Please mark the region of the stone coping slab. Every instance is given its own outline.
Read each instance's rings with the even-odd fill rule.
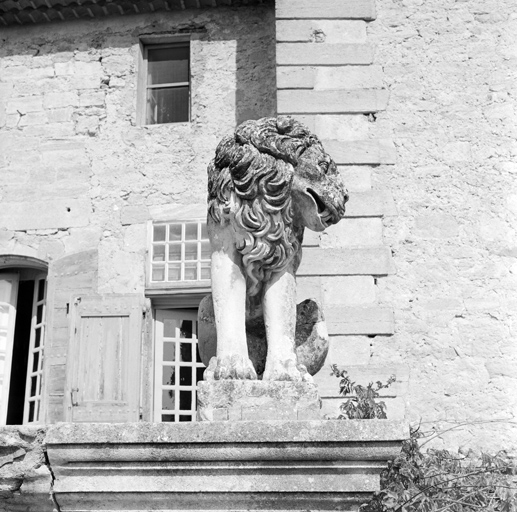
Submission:
[[[387,420],[352,420],[276,421],[215,422],[173,423],[148,423],[144,422],[111,424],[105,423],[88,423],[82,424],[62,423],[49,426],[45,441],[45,445],[88,444],[101,444],[105,443],[128,444],[164,443],[168,444],[201,443],[287,443],[291,442],[338,443],[388,441],[401,441],[409,437],[407,423]]]

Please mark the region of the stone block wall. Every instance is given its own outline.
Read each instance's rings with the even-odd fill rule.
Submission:
[[[0,253],[34,257],[49,263],[48,314],[45,379],[48,401],[46,422],[63,421],[63,399],[70,395],[64,386],[70,337],[70,305],[73,294],[137,294],[143,297],[145,284],[148,221],[205,217],[206,208],[206,168],[221,137],[243,120],[276,114],[275,73],[274,7],[270,5],[236,8],[194,9],[91,20],[2,28],[0,41]],[[138,126],[136,109],[140,37],[191,34],[191,123]]]
[[[377,18],[368,25],[368,38],[375,46],[373,65],[383,67],[382,86],[390,92],[388,107],[377,115],[376,125],[392,135],[397,153],[397,165],[375,167],[372,179],[374,186],[389,189],[399,214],[384,217],[384,241],[392,250],[396,273],[378,281],[377,290],[379,303],[394,309],[395,333],[390,339],[380,335],[371,339],[370,362],[376,365],[404,363],[410,366],[407,417],[415,423],[422,421],[423,430],[455,428],[436,441],[439,446],[483,448],[487,450],[515,449],[517,434],[515,427],[516,401],[517,242],[516,229],[517,181],[516,104],[517,56],[515,42],[517,23],[514,1],[500,0],[450,2],[413,0],[376,0]]]
[[[384,367],[372,365],[370,354],[373,341],[377,335],[388,341],[395,331],[393,304],[381,304],[378,297],[379,282],[395,271],[390,250],[383,242],[383,217],[397,214],[390,189],[372,186],[372,174],[377,166],[394,164],[396,155],[390,133],[379,128],[375,118],[388,106],[389,92],[384,86],[382,67],[374,62],[374,48],[367,35],[367,26],[376,18],[375,1],[365,0],[352,2],[328,0],[322,2],[278,0],[276,4],[278,113],[294,115],[314,130],[336,162],[350,195],[345,219],[321,234],[306,231],[302,262],[298,274],[298,301],[312,297],[323,303],[331,344],[325,366],[316,377],[323,400],[324,413],[332,417],[337,415],[342,399],[336,399],[340,381],[331,375],[330,365],[335,364],[347,369],[351,377],[359,383],[366,384],[370,381],[385,380],[392,374],[396,374],[397,384],[385,393],[389,418],[404,418],[403,390],[407,383],[408,372],[403,363],[388,361]]]

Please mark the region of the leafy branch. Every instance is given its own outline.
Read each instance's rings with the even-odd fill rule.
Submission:
[[[339,385],[341,395],[345,397],[348,395],[355,395],[349,397],[347,401],[341,404],[340,409],[342,412],[337,419],[386,419],[386,404],[382,401],[376,401],[380,396],[379,391],[388,387],[395,382],[396,378],[392,375],[385,384],[379,381],[374,384],[371,381],[366,387],[358,384],[350,378],[346,370],[339,370],[338,366],[334,364],[331,367],[332,371],[331,375],[341,379]]]

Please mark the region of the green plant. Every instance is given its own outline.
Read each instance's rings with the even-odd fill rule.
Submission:
[[[339,382],[340,389],[339,393],[345,397],[353,393],[356,396],[351,396],[347,401],[341,404],[340,409],[343,413],[338,416],[338,419],[386,419],[386,406],[383,401],[377,402],[379,395],[379,390],[387,388],[397,379],[392,374],[385,385],[378,380],[375,385],[371,382],[365,387],[351,380],[346,370],[339,370],[336,364],[331,365],[332,372],[331,374],[342,380]]]
[[[517,512],[516,464],[504,451],[494,455],[469,453],[465,455],[457,455],[445,450],[430,449],[424,454],[421,449],[419,429],[413,429],[409,440],[405,441],[400,455],[389,463],[388,467],[381,475],[381,491],[375,494],[371,500],[360,507],[361,512]]]

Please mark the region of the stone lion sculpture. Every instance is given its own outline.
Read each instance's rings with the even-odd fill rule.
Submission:
[[[343,218],[348,197],[334,162],[324,150],[320,141],[303,125],[288,116],[247,121],[238,126],[233,135],[224,138],[217,147],[215,157],[208,167],[208,233],[211,244],[212,294],[203,299],[199,312],[199,346],[202,359],[208,365],[204,380],[250,379],[276,380],[305,381],[312,380],[306,367],[312,352],[318,352],[310,370],[311,375],[321,368],[328,349],[328,338],[320,309],[315,301],[308,300],[296,307],[296,291],[295,274],[301,260],[301,250],[304,228],[321,231]]]

